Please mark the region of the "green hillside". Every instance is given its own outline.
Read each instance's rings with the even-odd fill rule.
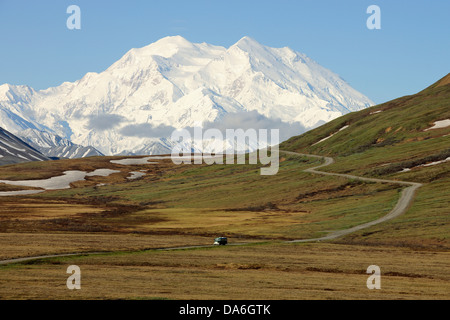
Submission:
[[[281,145],[280,149],[336,157],[337,163],[326,170],[338,172],[350,172],[361,175],[376,176],[382,176],[391,175],[404,168],[409,168],[435,161],[443,160],[450,156],[450,125],[444,128],[431,130],[425,130],[431,127],[435,121],[450,119],[450,73],[444,78],[417,94],[396,99],[361,111],[348,114],[304,134],[290,139]],[[420,182],[427,182],[432,181],[437,177],[442,177],[442,170],[426,169],[428,170],[415,170],[411,173],[398,176],[399,179],[414,179]],[[328,137],[326,141],[318,142]],[[426,171],[426,176],[421,172]],[[348,127],[340,131],[344,126]]]
[[[410,241],[421,238],[425,243],[432,238],[442,243],[447,243],[450,232],[449,208],[450,200],[450,162],[444,162],[450,155],[450,126],[427,130],[433,126],[435,122],[450,119],[450,73],[448,75],[419,93],[403,97],[357,112],[348,114],[307,133],[290,139],[281,145],[282,149],[306,153],[333,156],[337,163],[326,167],[323,171],[354,174],[363,176],[425,183],[417,193],[416,199],[408,213],[397,219],[344,238],[346,240],[386,243],[392,243],[405,240]],[[318,141],[330,136],[331,137],[321,142]],[[344,125],[349,127],[339,131]]]

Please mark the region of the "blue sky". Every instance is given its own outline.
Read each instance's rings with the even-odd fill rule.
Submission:
[[[379,103],[401,96],[416,93],[450,72],[450,0],[425,0],[279,0],[275,1],[255,0],[226,1],[202,0],[164,1],[142,0],[113,1],[97,0],[82,1],[76,0],[28,1],[20,0],[0,0],[0,83],[27,84],[36,89],[43,89],[79,79],[87,72],[102,72],[131,48],[145,46],[165,36],[180,35],[192,42],[204,42],[228,47],[247,35],[265,45],[276,47],[286,46],[303,53],[340,75],[353,87]],[[67,7],[74,4],[81,8],[81,30],[70,30],[66,28]],[[370,15],[366,13],[367,6],[377,4],[381,10],[381,30],[369,30],[366,26],[366,21]]]

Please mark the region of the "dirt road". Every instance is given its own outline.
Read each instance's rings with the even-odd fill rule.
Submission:
[[[403,191],[396,205],[390,213],[376,220],[344,230],[335,231],[326,236],[318,238],[294,240],[287,242],[309,242],[316,241],[331,240],[372,226],[395,218],[406,212],[408,208],[412,203],[417,189],[423,185],[418,183],[404,181],[370,178],[362,177],[346,174],[318,171],[317,169],[327,166],[334,163],[334,159],[333,158],[286,151],[281,151],[287,154],[325,159],[324,163],[318,166],[304,170],[306,172],[317,174],[342,177],[352,179],[363,181],[368,181],[382,183],[387,183],[398,184],[408,186]]]

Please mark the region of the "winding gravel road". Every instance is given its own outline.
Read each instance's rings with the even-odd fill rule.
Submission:
[[[395,218],[406,212],[408,208],[412,203],[417,189],[421,187],[423,184],[412,182],[402,181],[371,178],[361,177],[352,175],[318,171],[316,169],[324,167],[334,163],[334,158],[298,153],[295,152],[283,151],[284,153],[294,155],[311,157],[325,159],[324,163],[318,166],[304,170],[306,172],[324,175],[335,176],[364,181],[383,183],[390,183],[408,186],[403,191],[395,207],[386,215],[376,220],[344,230],[335,231],[325,236],[319,238],[295,240],[289,241],[287,242],[309,242],[316,241],[331,240],[375,225]]]
[[[311,157],[324,160],[324,164],[303,170],[305,172],[324,175],[344,177],[345,178],[372,182],[397,184],[407,186],[402,192],[400,197],[395,207],[386,215],[376,220],[372,221],[347,229],[334,231],[324,237],[285,241],[285,243],[308,242],[312,242],[332,240],[343,236],[381,223],[395,218],[406,212],[408,208],[413,202],[416,191],[423,184],[404,181],[370,178],[363,177],[346,174],[342,174],[329,172],[320,171],[316,170],[334,163],[334,159],[330,157],[306,154],[280,150],[280,152],[291,155]],[[4,265],[29,261],[34,260],[50,258],[101,254],[109,253],[107,252],[81,252],[79,253],[71,253],[26,257],[4,260],[0,261],[0,265]],[[213,247],[213,245],[197,245],[195,246],[172,247],[149,249],[147,250],[176,250],[198,248],[204,248]],[[229,245],[245,245],[250,243],[235,243]]]

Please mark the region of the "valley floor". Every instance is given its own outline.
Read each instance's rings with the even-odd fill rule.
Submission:
[[[407,248],[378,247],[321,243],[299,244],[266,243],[261,244],[164,251],[153,250],[61,258],[53,258],[14,265],[0,266],[0,299],[160,299],[253,300],[280,299],[284,300],[323,299],[450,299],[450,278],[448,272],[450,252],[415,250]],[[66,270],[69,265],[78,265],[81,271],[81,290],[69,290],[66,286],[67,277]],[[379,265],[381,272],[381,289],[368,289],[367,280],[370,275],[365,272],[370,265]]]
[[[93,159],[24,164],[0,169],[2,179],[43,179],[58,175],[67,169],[91,172],[102,167],[119,171],[106,177],[91,177],[73,184],[71,189],[51,191],[25,197],[0,197],[0,260],[54,254],[81,253],[75,256],[34,259],[17,263],[0,264],[0,299],[300,299],[450,299],[449,254],[445,210],[437,199],[441,199],[442,185],[426,184],[407,214],[393,220],[331,241],[304,243],[286,243],[287,240],[321,237],[335,230],[344,230],[378,219],[391,211],[398,201],[402,188],[392,183],[378,183],[309,173],[303,171],[321,164],[320,160],[291,155],[282,158],[279,175],[269,178],[260,176],[258,166],[174,166],[168,161],[151,164],[143,163],[132,167],[110,162],[110,158],[101,157]],[[69,265],[79,265],[82,275],[82,290],[69,290],[66,285]],[[369,276],[366,271],[372,264],[381,268],[381,290],[368,290],[366,282]],[[229,236],[230,246],[211,247],[214,236]],[[131,170],[147,172],[144,177],[131,181],[127,179]],[[187,246],[200,246],[196,248],[178,248]],[[436,206],[432,211],[428,202]],[[423,228],[415,228],[418,222]]]

